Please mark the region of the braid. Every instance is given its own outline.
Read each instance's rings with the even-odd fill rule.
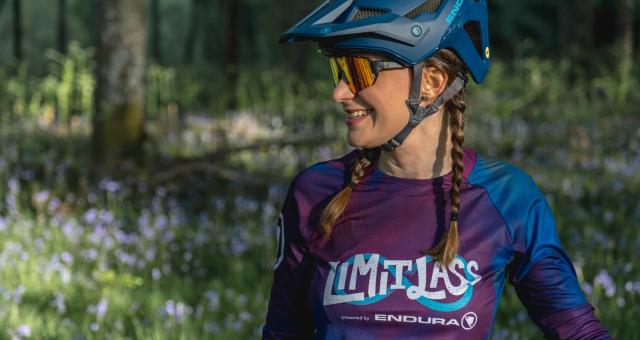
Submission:
[[[449,229],[445,233],[436,246],[431,249],[422,250],[423,254],[432,256],[434,260],[439,262],[444,265],[449,265],[456,255],[459,248],[458,225],[460,206],[460,190],[463,180],[464,165],[463,160],[464,128],[464,113],[466,109],[465,97],[467,92],[463,89],[449,101],[445,104],[446,111],[449,115],[449,126],[451,130],[451,141],[453,146],[451,150],[452,166],[452,185],[450,193],[451,209],[451,213]],[[441,50],[438,56],[449,64],[461,67],[459,59],[447,50]],[[440,64],[437,60],[435,63]]]
[[[325,208],[321,216],[319,224],[321,233],[325,238],[329,238],[332,232],[332,229],[338,218],[341,216],[345,209],[351,196],[353,190],[353,186],[358,184],[364,177],[368,171],[370,167],[374,165],[380,155],[380,148],[376,148],[372,149],[363,149],[360,155],[346,171],[350,171],[349,177],[351,182],[344,186]]]

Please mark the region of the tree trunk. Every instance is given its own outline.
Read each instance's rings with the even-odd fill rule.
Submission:
[[[290,49],[293,54],[293,66],[295,67],[296,73],[299,77],[306,77],[309,63],[307,61],[314,57],[314,55],[309,53],[318,53],[315,49],[308,48],[309,44],[305,46],[300,46],[300,48]],[[294,1],[291,5],[295,10],[297,14],[293,17],[299,18],[303,17],[310,13],[316,5],[312,2],[308,1]],[[282,31],[283,32],[290,27],[293,23],[290,22]],[[292,16],[288,16],[288,20],[291,21]]]
[[[58,6],[57,39],[58,51],[66,55],[68,41],[67,34],[66,11],[66,0],[58,0]]]
[[[594,7],[593,0],[575,0],[574,2],[573,39],[573,43],[570,50],[572,59],[574,60],[574,63],[578,68],[577,72],[583,75],[588,75],[591,64],[591,54],[593,50],[594,22]]]
[[[100,2],[102,0],[91,0],[91,5],[90,3],[91,8],[90,23],[94,23],[88,27],[91,27],[91,37],[93,46],[98,47],[100,43],[101,28],[102,24],[101,23]]]
[[[157,63],[161,63],[161,44],[160,27],[161,23],[160,14],[160,7],[159,0],[151,0],[151,5],[152,27],[152,57]]]
[[[197,35],[200,28],[201,6],[201,1],[197,0],[190,0],[190,14],[189,27],[186,39],[185,38],[184,64],[192,64],[194,60],[196,41]]]
[[[94,117],[93,143],[95,160],[109,169],[113,169],[124,159],[140,156],[142,151],[143,123],[144,117],[145,51],[146,47],[145,6],[144,0],[99,0],[100,23],[101,27],[98,48],[97,78],[95,98],[96,111]]]
[[[235,33],[226,31],[228,14],[226,10],[228,0],[211,1],[209,0],[197,0],[200,4],[199,16],[200,36],[197,41],[201,44],[201,57],[209,63],[213,60],[215,65],[225,65],[225,44],[227,35]],[[223,75],[225,70],[221,70]]]
[[[237,107],[237,100],[236,95],[237,83],[239,75],[239,56],[240,34],[240,12],[241,0],[226,0],[224,9],[225,17],[225,23],[223,31],[228,33],[225,35],[224,48],[225,90],[225,110],[235,110]]]
[[[22,21],[22,5],[21,0],[14,0],[13,3],[13,51],[14,57],[18,62],[22,61],[23,56],[22,41],[23,32]]]
[[[6,1],[4,0],[0,0],[0,15],[2,12],[2,10]]]
[[[635,4],[634,0],[618,0],[619,19],[618,34],[618,42],[620,54],[619,59],[620,84],[619,99],[621,101],[625,101],[630,89],[634,55],[634,22]]]
[[[557,25],[558,29],[557,42],[557,48],[560,52],[560,56],[566,56],[566,51],[565,46],[568,46],[569,38],[569,34],[568,5],[566,1],[559,1],[557,6]]]

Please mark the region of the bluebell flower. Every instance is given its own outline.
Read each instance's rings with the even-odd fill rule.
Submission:
[[[595,278],[594,281],[594,285],[598,285],[602,286],[605,291],[605,295],[608,297],[611,297],[615,295],[616,289],[615,283],[613,281],[606,270],[601,270]]]

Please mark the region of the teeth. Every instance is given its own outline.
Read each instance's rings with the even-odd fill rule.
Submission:
[[[347,113],[349,118],[354,118],[366,115],[370,113],[371,113],[372,110],[361,110],[363,111],[349,112]]]

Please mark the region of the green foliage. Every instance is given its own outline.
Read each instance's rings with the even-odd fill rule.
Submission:
[[[23,63],[18,66],[16,75],[7,79],[6,77],[0,78],[0,93],[4,93],[3,99],[0,103],[1,109],[4,114],[0,115],[0,120],[27,119],[38,119],[42,125],[49,125],[54,122],[72,124],[72,117],[88,119],[91,117],[93,102],[93,92],[95,87],[93,51],[83,49],[76,43],[70,43],[68,55],[62,55],[52,49],[47,51],[49,73],[42,78],[30,73],[28,63]],[[10,72],[5,70],[5,74]]]

